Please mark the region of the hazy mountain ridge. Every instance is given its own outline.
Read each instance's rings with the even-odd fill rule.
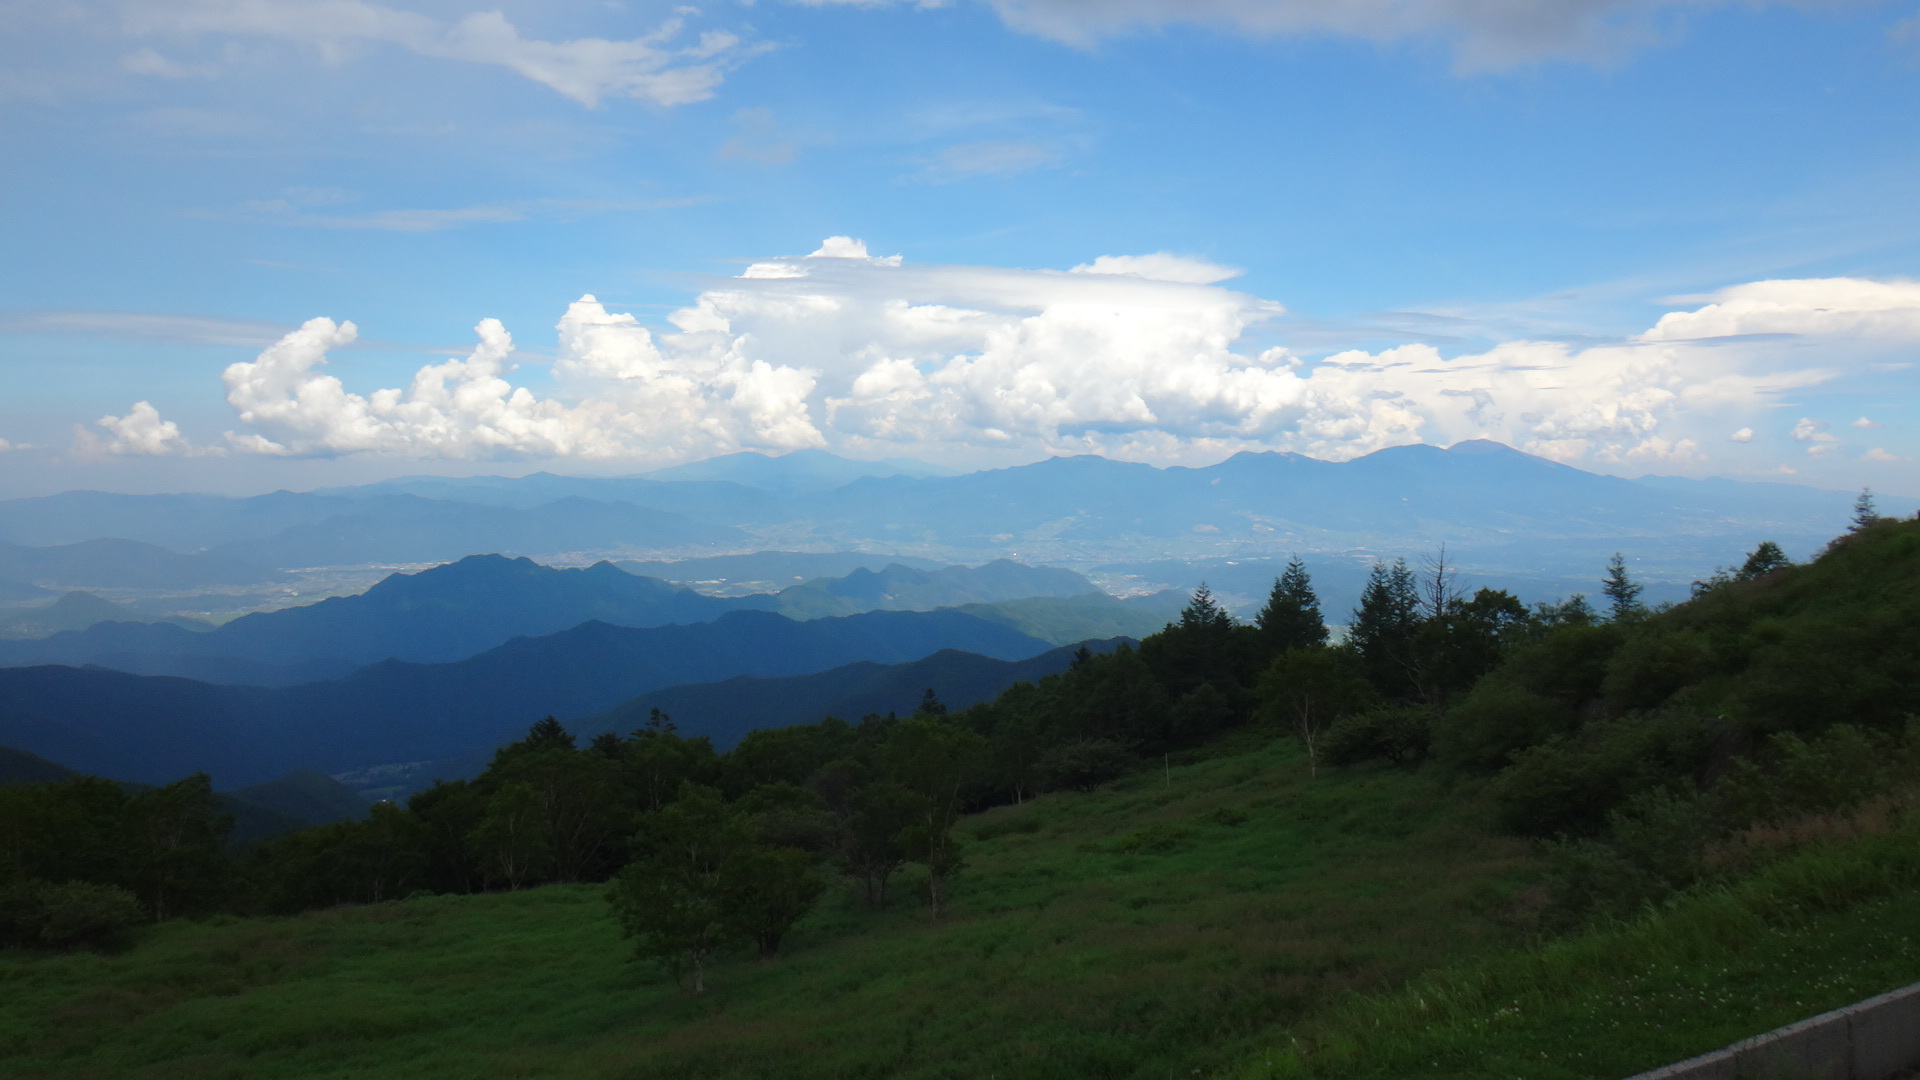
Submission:
[[[889,468],[841,459],[830,469],[864,474],[835,488],[819,477],[831,456],[734,455],[664,474],[731,476],[752,481],[626,477],[414,478],[308,494],[279,492],[243,500],[191,495],[119,496],[83,492],[0,503],[0,541],[51,545],[115,536],[272,569],[441,562],[483,550],[565,560],[656,551],[673,558],[762,547],[895,553],[939,565],[1007,558],[1082,571],[1156,561],[1197,567],[1208,560],[1368,560],[1377,555],[1418,557],[1441,542],[1491,575],[1528,574],[1556,595],[1618,549],[1641,561],[1650,575],[1680,589],[1765,538],[1806,554],[1846,524],[1853,495],[1783,484],[1725,480],[1627,479],[1586,472],[1482,440],[1445,449],[1424,445],[1396,446],[1341,463],[1284,453],[1241,453],[1212,466],[1161,468],[1094,457],[1069,457],[955,476],[871,475]],[[1911,514],[1915,500],[1885,498],[1883,513]],[[1189,579],[1145,581],[1145,587],[1197,585]]]
[[[1050,645],[1006,627],[956,611],[882,612],[798,622],[770,612],[736,611],[704,624],[629,629],[595,621],[540,638],[522,638],[453,664],[416,664],[388,661],[363,668],[344,678],[283,688],[221,686],[172,677],[135,675],[98,668],[43,666],[0,669],[0,741],[104,776],[159,783],[202,768],[224,783],[252,783],[304,767],[334,773],[383,762],[441,760],[515,738],[530,722],[550,713],[568,719],[595,714],[651,690],[680,683],[716,681],[740,675],[779,676],[820,672],[861,660],[895,664],[952,648],[1005,660],[1025,659],[1047,651]]]
[[[785,589],[776,594],[777,609],[790,616],[811,618],[854,613],[867,610],[921,610],[1040,597],[1071,597],[1100,592],[1097,586],[1076,572],[1059,568],[1031,567],[1008,560],[995,560],[976,567],[953,566],[932,570],[921,570],[895,563],[878,570],[856,569],[841,578],[823,578]]]
[[[774,610],[793,618],[832,617],[876,609],[925,610],[958,604],[1098,593],[1088,580],[1070,571],[1002,563],[924,571],[896,565],[844,579],[821,579],[771,595],[715,598],[664,581],[627,573],[606,562],[579,569],[548,568],[523,557],[477,555],[417,573],[391,575],[361,594],[244,616],[217,628],[197,631],[170,624],[107,621],[33,640],[0,641],[0,665],[92,664],[140,674],[173,675],[215,682],[278,686],[342,677],[355,668],[391,658],[425,664],[457,661],[521,637],[542,637],[595,620],[619,626],[646,627],[709,622],[733,610]],[[1080,640],[1108,627],[1136,625],[1086,607],[1049,609],[1044,605],[1025,617],[1043,620],[1052,632],[1040,635],[1047,641]],[[987,621],[1021,629],[1021,620],[983,609]],[[105,619],[125,620],[123,609],[94,599]]]

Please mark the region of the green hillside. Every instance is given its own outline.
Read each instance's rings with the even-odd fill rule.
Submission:
[[[1351,990],[1392,986],[1426,968],[1521,940],[1514,901],[1539,868],[1521,843],[1491,835],[1431,777],[1371,771],[1310,782],[1294,745],[1275,742],[1131,777],[1093,794],[1059,794],[971,817],[962,828],[973,840],[948,918],[935,925],[911,898],[870,915],[848,887],[833,890],[795,931],[786,957],[768,962],[731,954],[712,972],[709,997],[689,999],[652,963],[630,963],[597,886],[554,886],[508,894],[429,897],[287,917],[165,924],[123,955],[12,956],[0,961],[0,1071],[21,1076],[469,1077],[474,1076],[1154,1076],[1228,1067],[1273,1023],[1300,1017]]]

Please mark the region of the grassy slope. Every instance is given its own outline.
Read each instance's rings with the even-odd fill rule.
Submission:
[[[1920,977],[1920,825],[1911,822],[1888,833],[1814,847],[1728,886],[1688,893],[1632,921],[1545,945],[1451,965],[1389,994],[1349,999],[1290,1031],[1276,1031],[1264,1051],[1249,1058],[1238,1077],[1427,1078],[1554,1080],[1625,1076],[1690,1057],[1913,982]]]
[[[510,895],[429,898],[294,917],[160,926],[127,954],[0,958],[0,1073],[74,1077],[511,1076],[1156,1077],[1214,1071],[1248,1059],[1275,1023],[1290,1024],[1352,991],[1381,990],[1438,965],[1511,945],[1519,935],[1501,917],[1537,870],[1519,843],[1490,836],[1429,777],[1382,771],[1308,778],[1292,744],[1248,745],[1240,752],[1129,779],[1093,795],[1060,795],[978,816],[963,827],[976,836],[953,919],[933,927],[911,902],[873,917],[836,889],[795,935],[791,955],[771,963],[735,958],[721,965],[708,998],[690,999],[650,965],[630,964],[594,887],[554,887]]]

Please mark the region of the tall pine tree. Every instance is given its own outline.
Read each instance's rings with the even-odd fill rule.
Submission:
[[[1416,691],[1412,676],[1412,640],[1419,625],[1420,596],[1416,577],[1402,557],[1390,565],[1380,560],[1374,565],[1348,630],[1347,642],[1359,652],[1370,679],[1384,693],[1398,697],[1412,696]]]
[[[1622,555],[1616,552],[1609,563],[1602,591],[1609,599],[1611,606],[1611,616],[1614,621],[1628,620],[1645,613],[1645,609],[1639,599],[1644,587],[1631,579]]]
[[[1288,564],[1282,576],[1276,579],[1267,604],[1255,619],[1268,651],[1278,653],[1290,649],[1307,648],[1324,644],[1328,635],[1319,604],[1304,564],[1295,556]]]

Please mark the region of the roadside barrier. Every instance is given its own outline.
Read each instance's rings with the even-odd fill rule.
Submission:
[[[1637,1075],[1629,1080],[1892,1080],[1920,1069],[1920,982],[1835,1011],[1829,1012],[1734,1044],[1724,1049]]]

